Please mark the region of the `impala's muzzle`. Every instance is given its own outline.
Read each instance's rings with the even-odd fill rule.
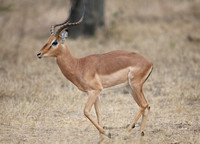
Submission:
[[[41,53],[38,53],[37,56],[40,60],[42,58]]]

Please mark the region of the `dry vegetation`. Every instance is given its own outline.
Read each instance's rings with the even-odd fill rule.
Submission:
[[[80,57],[95,53],[101,53],[119,49],[124,49],[132,51],[137,51],[151,59],[154,65],[154,70],[151,76],[144,86],[145,93],[151,106],[151,111],[147,123],[146,132],[144,137],[140,137],[139,132],[140,121],[136,126],[131,135],[130,139],[124,141],[125,129],[118,129],[119,127],[127,125],[131,121],[138,110],[138,107],[129,94],[124,94],[123,91],[110,91],[101,94],[101,98],[103,118],[104,125],[108,126],[117,127],[110,130],[113,135],[112,139],[105,138],[104,143],[171,143],[175,144],[184,143],[199,143],[200,139],[200,25],[200,0],[106,0],[106,26],[98,31],[95,37],[85,38],[81,37],[75,40],[68,39],[68,44],[75,56]],[[46,41],[49,35],[49,26],[53,23],[60,21],[66,17],[66,5],[70,4],[64,0],[57,0],[58,3],[52,0],[36,0],[32,1],[20,0],[0,0],[0,26],[1,24],[0,35],[1,44],[0,53],[0,143],[4,144],[15,143],[25,143],[29,144],[36,143],[62,143],[97,143],[99,139],[97,129],[83,116],[83,108],[88,97],[81,92],[64,78],[54,60],[52,58],[40,60],[36,58],[36,54]],[[95,116],[94,110],[91,115]]]

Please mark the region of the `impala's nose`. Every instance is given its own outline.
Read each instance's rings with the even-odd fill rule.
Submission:
[[[38,52],[37,57],[41,59],[42,57],[40,52],[39,54]]]

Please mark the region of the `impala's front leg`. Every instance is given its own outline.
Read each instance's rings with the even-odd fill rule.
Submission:
[[[89,93],[89,97],[84,109],[84,114],[93,124],[99,131],[101,133],[109,137],[110,138],[111,138],[111,134],[110,133],[105,131],[102,127],[103,126],[101,126],[95,121],[94,120],[91,116],[90,113],[91,109],[93,105],[96,101],[98,97],[98,95],[100,92],[100,90],[94,90],[87,92]]]
[[[94,104],[96,114],[98,122],[98,123],[102,128],[102,122],[101,113],[101,109],[99,97],[97,97],[96,102]],[[102,133],[98,133],[100,134],[100,142],[103,141],[103,137]]]

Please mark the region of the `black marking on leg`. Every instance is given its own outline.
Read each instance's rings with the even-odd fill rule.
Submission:
[[[142,136],[144,136],[144,132],[142,130],[141,135]]]
[[[135,122],[132,127],[132,129],[135,128]]]
[[[148,79],[151,74],[153,70],[153,66],[150,72],[144,82]]]
[[[150,106],[148,108],[150,111]]]

